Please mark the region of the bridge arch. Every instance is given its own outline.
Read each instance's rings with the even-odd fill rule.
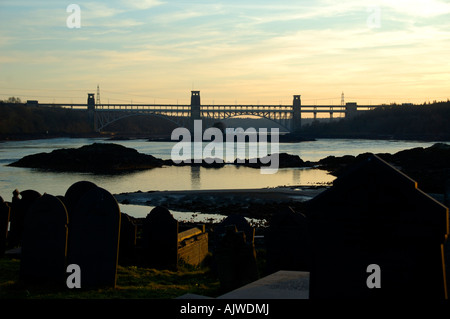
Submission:
[[[229,119],[236,118],[240,116],[247,116],[249,115],[254,116],[259,118],[263,118],[275,123],[284,129],[288,132],[291,132],[292,130],[290,126],[293,124],[291,124],[292,118],[278,119],[269,116],[271,115],[267,113],[255,112],[256,113],[243,112],[232,112],[228,113],[227,113],[222,116],[217,118],[207,117],[203,117],[204,121],[206,119],[212,121],[223,121]]]
[[[96,115],[96,130],[100,132],[101,131],[108,126],[118,121],[122,120],[126,118],[137,116],[152,116],[161,118],[169,121],[175,124],[180,127],[186,127],[187,122],[184,118],[180,117],[168,116],[168,115],[150,112],[128,112],[119,116],[110,117],[106,116],[102,117],[102,112],[96,112],[95,117]]]

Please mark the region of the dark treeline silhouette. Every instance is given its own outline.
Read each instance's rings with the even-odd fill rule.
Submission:
[[[445,102],[433,102],[432,104],[414,105],[388,105],[369,111],[361,111],[356,117],[332,122],[320,122],[316,121],[308,125],[304,125],[302,129],[302,134],[318,138],[372,138],[413,139],[446,140],[450,140],[450,101]]]
[[[135,115],[130,117],[125,118],[111,124],[104,128],[104,131],[109,132],[114,132],[122,134],[143,134],[152,135],[170,136],[173,130],[178,127],[178,125],[164,118],[154,116],[142,115]]]
[[[78,111],[60,108],[55,108],[32,106],[20,103],[0,103],[0,134],[58,134],[63,133],[72,134],[79,133],[79,134],[92,132],[92,125],[89,120],[87,112]]]
[[[48,107],[36,105],[28,105],[24,103],[9,101],[0,103],[0,137],[6,138],[36,135],[36,136],[87,135],[94,134],[93,120],[91,119],[86,111],[53,107]],[[108,132],[137,134],[160,135],[169,135],[176,126],[176,125],[167,120],[151,116],[133,116],[113,123],[106,127],[103,131]]]

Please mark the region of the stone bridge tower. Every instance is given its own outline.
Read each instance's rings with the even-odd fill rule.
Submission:
[[[190,127],[191,133],[193,133],[194,127],[194,120],[201,120],[201,113],[200,108],[201,104],[200,99],[200,91],[191,91],[191,110],[190,123]]]
[[[93,127],[94,131],[97,131],[96,123],[95,118],[95,94],[93,93],[88,93],[87,106],[89,120],[92,124],[93,122]]]
[[[293,119],[292,127],[292,131],[293,133],[297,133],[300,131],[301,127],[301,95],[294,95],[293,100],[293,116],[292,121]]]

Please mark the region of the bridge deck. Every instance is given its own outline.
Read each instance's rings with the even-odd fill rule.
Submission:
[[[155,112],[190,112],[192,106],[190,105],[164,104],[99,104],[95,106],[95,111],[130,111],[143,110]],[[199,109],[203,112],[222,112],[227,111],[250,112],[271,112],[275,113],[282,112],[293,113],[292,105],[201,105]],[[345,106],[337,105],[301,105],[301,112],[346,112]],[[87,109],[87,104],[40,104],[40,106],[52,107],[75,108]],[[372,109],[380,107],[384,107],[384,105],[358,105],[357,109]]]

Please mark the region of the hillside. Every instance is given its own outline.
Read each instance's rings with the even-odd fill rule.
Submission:
[[[348,119],[344,119],[330,123],[320,122],[315,122],[302,128],[302,134],[316,138],[369,138],[392,139],[442,140],[450,140],[450,101],[445,102],[436,102],[432,104],[416,105],[410,106],[396,105],[388,106],[370,111],[362,112],[354,118]]]

